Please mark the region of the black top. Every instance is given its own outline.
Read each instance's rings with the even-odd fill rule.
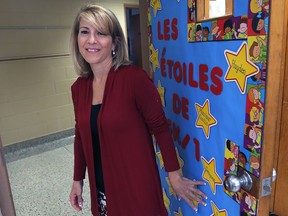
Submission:
[[[97,190],[99,190],[104,193],[104,184],[102,168],[101,156],[100,147],[100,143],[99,139],[97,123],[97,119],[101,106],[101,104],[96,104],[98,105],[92,105],[91,114],[90,125],[91,123],[91,130],[93,146],[94,158],[95,175],[96,179]]]

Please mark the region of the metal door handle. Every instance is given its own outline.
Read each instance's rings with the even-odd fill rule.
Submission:
[[[251,190],[253,185],[253,181],[249,173],[244,170],[240,169],[242,170],[239,170],[238,175],[232,175],[228,176],[224,182],[225,187],[228,191],[232,192],[236,192],[240,191],[241,188],[246,189],[244,190],[249,191]]]

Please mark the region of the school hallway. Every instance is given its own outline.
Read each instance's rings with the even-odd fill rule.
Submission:
[[[71,207],[69,200],[69,194],[71,189],[73,172],[73,136],[71,136],[54,141],[50,141],[39,145],[32,145],[24,149],[22,148],[5,153],[5,157],[8,172],[17,216],[74,216],[81,215],[90,216],[90,201],[87,182],[85,179],[83,196],[84,198],[84,208],[82,212],[78,213]]]

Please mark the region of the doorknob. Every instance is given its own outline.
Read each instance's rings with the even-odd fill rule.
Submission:
[[[232,192],[236,192],[240,191],[241,188],[245,189],[246,191],[250,191],[253,185],[253,181],[249,173],[244,170],[240,169],[237,176],[235,175],[229,175],[224,182],[225,187],[228,191]]]

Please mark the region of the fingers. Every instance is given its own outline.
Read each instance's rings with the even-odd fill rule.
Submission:
[[[195,203],[190,199],[186,197],[183,198],[188,205],[197,213],[198,211],[197,203],[193,204]]]
[[[207,203],[203,201],[203,197],[205,199],[207,199],[207,196],[202,191],[198,189],[198,185],[203,186],[201,185],[206,185],[206,183],[201,181],[197,181],[188,179],[183,177],[183,183],[184,187],[182,189],[181,193],[179,193],[180,200],[182,197],[192,209],[196,212],[198,212],[198,205],[199,203],[204,206],[208,205],[207,204]]]
[[[73,181],[72,188],[70,195],[70,202],[73,208],[78,211],[81,211],[83,207],[83,200],[82,196],[83,180],[81,181]]]
[[[197,186],[190,188],[192,194],[195,194],[205,199],[207,199],[208,198],[205,193],[204,193],[200,190],[197,188]]]
[[[204,206],[208,205],[206,203],[202,201],[203,200],[193,194],[190,196],[186,196],[188,195],[182,196],[182,197],[185,202],[197,213],[198,213],[198,204],[200,203]],[[182,198],[179,198],[179,202],[181,199]]]
[[[169,177],[170,182],[174,190],[178,196],[179,201],[181,198],[185,200],[188,205],[196,212],[198,212],[198,205],[199,203],[204,206],[208,205],[203,201],[203,198],[207,200],[207,196],[202,191],[198,189],[198,186],[206,185],[206,183],[202,181],[191,180],[182,176],[177,176],[177,178],[173,178],[172,173]]]
[[[207,197],[202,191],[198,189],[198,186],[206,185],[206,183],[202,181],[191,180],[186,178],[184,178],[184,180],[186,183],[186,191],[190,191],[197,195],[199,195],[204,198],[207,199]]]
[[[203,201],[202,197],[206,199],[207,199],[206,195],[204,193],[197,189],[198,190],[190,191],[188,197],[189,195],[189,199],[191,199],[197,202],[198,203],[202,204],[204,206],[208,205],[207,204],[207,203]]]
[[[202,181],[193,180],[183,177],[183,180],[187,182],[186,183],[190,185],[190,186],[201,185],[206,185],[206,183]]]
[[[73,208],[77,211],[82,211],[83,205],[83,200],[82,196],[78,196],[75,194],[71,194],[70,197],[70,202]]]

